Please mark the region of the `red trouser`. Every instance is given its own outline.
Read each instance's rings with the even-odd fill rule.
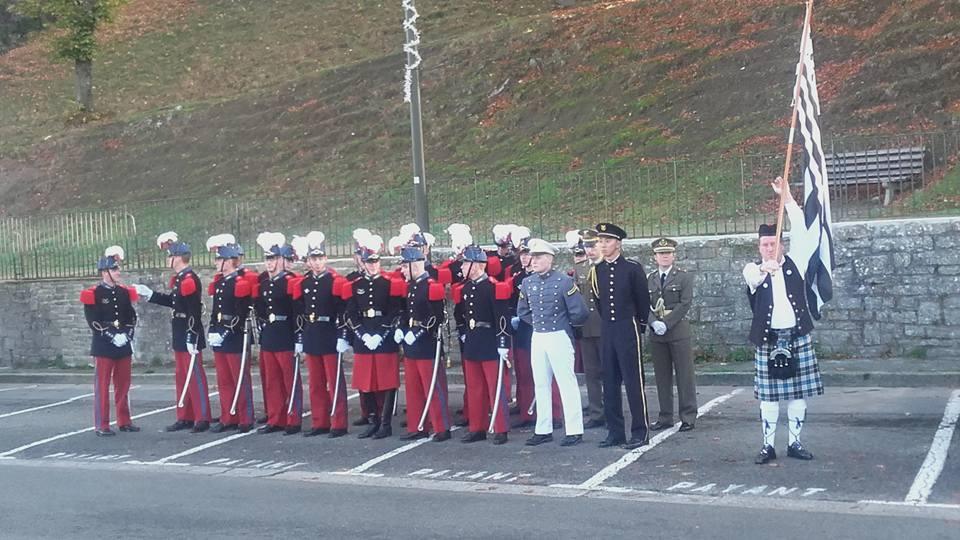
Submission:
[[[115,404],[117,413],[118,426],[127,426],[133,423],[130,415],[129,398],[128,394],[131,380],[131,357],[127,356],[121,359],[114,359],[103,357],[95,357],[94,404],[95,429],[104,430],[108,429],[110,424],[110,415],[109,392],[111,375],[113,379]]]
[[[261,369],[265,371],[268,419],[267,424],[279,427],[292,427],[301,425],[302,411],[302,388],[299,364],[292,351],[273,352],[261,350]],[[292,408],[290,405],[292,399]]]
[[[186,380],[191,361],[191,355],[187,352],[174,351],[175,363],[175,385],[176,389],[175,400],[177,420],[193,422],[210,421],[211,416],[207,380],[202,362],[202,353],[198,352],[196,356],[190,381]],[[182,407],[178,406],[183,390],[184,384],[188,384],[188,389]]]
[[[519,419],[523,422],[532,421],[536,415],[529,413],[535,395],[530,353],[530,349],[522,349],[514,348],[513,353],[513,358],[516,375],[516,386],[517,404],[519,408]],[[554,379],[552,386],[552,412],[554,420],[562,420],[563,416],[559,389]]]
[[[433,374],[434,364],[433,359],[413,359],[405,358],[404,363],[407,415],[407,429],[410,434],[418,431],[420,419],[423,413]],[[428,426],[432,424],[434,433],[451,429],[448,410],[448,393],[446,376],[444,367],[441,363],[438,367],[433,394],[429,405],[428,422],[425,422],[424,430],[429,431]]]
[[[475,361],[464,358],[463,362],[466,372],[466,385],[467,399],[469,403],[469,432],[485,432],[489,427],[489,418],[493,404],[496,400],[497,378],[500,361]],[[495,414],[494,433],[506,433],[508,429],[509,403],[506,398],[506,388],[510,383],[509,371],[504,365],[503,374],[503,382],[500,388],[500,398]]]
[[[347,389],[342,369],[338,370],[338,354],[316,355],[306,354],[305,358],[309,373],[309,388],[312,422],[312,429],[347,429]],[[336,400],[335,409],[331,417],[331,407],[336,393]]]
[[[464,389],[464,393],[462,410],[462,414],[463,418],[469,421],[469,401],[467,395],[467,372],[466,363],[463,359],[462,352],[461,348],[461,366],[465,388]]]
[[[235,353],[214,352],[214,358],[216,370],[220,405],[220,422],[225,425],[253,425],[254,419],[252,385],[249,356],[241,374],[241,354]],[[230,411],[237,389],[238,380],[242,382],[236,405],[236,414],[231,414]]]

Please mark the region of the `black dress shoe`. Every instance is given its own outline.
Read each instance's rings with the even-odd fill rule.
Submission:
[[[301,432],[301,425],[298,425],[294,426],[289,426],[285,428],[285,432],[284,435],[293,435]]]
[[[302,432],[304,437],[311,437],[323,434],[326,434],[330,432],[330,428],[316,428]]]
[[[262,434],[269,434],[279,432],[284,430],[284,428],[279,426],[269,425],[271,424],[266,424],[257,429],[257,433]]]
[[[220,433],[224,431],[232,430],[233,429],[237,429],[237,424],[224,424],[217,422],[210,426],[209,431],[212,433]]]
[[[632,437],[631,439],[622,445],[622,448],[626,450],[631,450],[645,446],[650,443],[648,438],[642,438]]]
[[[194,424],[192,421],[177,420],[174,424],[170,425],[165,428],[165,431],[170,432],[174,432],[192,428]]]
[[[415,432],[410,432],[400,437],[400,440],[407,441],[419,440],[420,439],[427,438],[431,435],[424,431],[417,431]]]
[[[268,420],[268,416],[264,415],[264,416],[259,417],[256,419],[256,423],[259,424],[266,424]]]
[[[374,422],[370,421],[368,424],[367,428],[359,434],[358,433],[358,438],[363,439],[373,437],[377,433],[380,428],[379,422]]]
[[[338,438],[343,436],[347,434],[347,430],[345,429],[332,429],[327,437],[332,438]]]
[[[584,429],[593,429],[600,428],[605,426],[605,422],[599,420],[591,419],[584,424]]]
[[[560,446],[573,446],[579,444],[582,440],[582,435],[568,435],[561,441]]]
[[[376,432],[371,438],[378,440],[386,438],[392,436],[392,426],[389,424],[381,424],[379,428]]]
[[[673,424],[664,422],[658,420],[650,425],[649,428],[652,431],[659,431],[673,427]]]
[[[553,434],[535,434],[524,442],[526,446],[535,446],[549,442],[553,441]]]
[[[237,426],[239,427],[237,428],[240,433],[245,433],[250,432],[253,427],[252,425],[248,424],[242,424]]]
[[[210,428],[210,424],[208,421],[199,421],[201,422],[196,422],[191,430],[191,433],[198,433],[206,431]]]
[[[118,430],[122,432],[139,432],[140,428],[139,427],[132,424],[127,425],[119,426]]]
[[[99,429],[95,430],[95,432],[96,436],[101,437],[105,437],[114,436],[117,434],[109,428],[105,428],[107,429]]]
[[[468,432],[461,440],[461,442],[466,443],[471,443],[480,441],[486,439],[486,431],[478,431],[476,432]]]
[[[777,458],[775,450],[771,445],[765,445],[758,454],[755,459],[755,464],[765,464]]]
[[[433,442],[441,442],[449,440],[451,437],[450,430],[443,430],[445,431],[438,432],[433,435]]]
[[[793,444],[789,445],[787,449],[787,453],[788,457],[794,458],[802,460],[813,460],[813,454],[807,450],[801,445],[799,441],[795,441]]]
[[[496,433],[493,438],[492,444],[497,445],[502,445],[508,443],[508,438],[507,433]]]
[[[368,425],[369,423],[368,419],[363,417],[360,418],[352,422],[353,427],[354,426],[361,426]]]
[[[534,420],[527,420],[525,421],[520,421],[512,424],[511,428],[516,429],[523,429],[535,427],[536,423]]]
[[[605,448],[618,447],[626,442],[625,439],[618,438],[612,437],[608,437],[599,443],[598,447]]]
[[[694,424],[683,422],[682,422],[680,427],[678,431],[683,432],[690,431],[694,429]]]

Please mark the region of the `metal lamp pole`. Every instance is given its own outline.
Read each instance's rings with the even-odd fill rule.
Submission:
[[[414,5],[415,0],[402,0],[405,13],[404,26],[406,37],[404,48],[406,53],[405,80],[405,99],[410,105],[410,115],[412,147],[413,180],[416,222],[423,231],[429,231],[429,211],[426,190],[420,91],[419,70],[421,59],[418,49],[420,41],[420,36],[415,24],[418,14]]]

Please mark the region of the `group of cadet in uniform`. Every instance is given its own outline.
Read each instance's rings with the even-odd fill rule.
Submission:
[[[580,444],[585,429],[607,428],[600,447],[638,448],[649,444],[652,431],[695,429],[698,412],[689,311],[694,300],[694,275],[675,265],[677,241],[662,237],[651,243],[656,269],[649,273],[621,252],[627,232],[613,223],[601,223],[592,229],[570,231],[565,240],[574,257],[571,271],[557,270],[557,248],[515,224],[493,227],[494,251],[481,249],[465,224],[448,227],[453,255],[435,266],[429,257],[436,238],[411,223],[387,243],[364,228],[354,231],[356,269],[343,276],[328,265],[324,234],[315,230],[288,243],[280,233],[262,233],[256,240],[264,255],[262,272],[245,267],[243,249],[229,233],[210,237],[206,246],[215,256],[216,274],[206,290],[191,265],[192,248],[171,231],[156,239],[172,272],[166,292],[143,285],[124,286],[120,278],[123,248],[109,247],[96,265],[102,281],[80,294],[92,336],[95,377],[95,434],[112,437],[108,388],[113,380],[118,431],[139,431],[131,420],[128,397],[137,302],[144,301],[171,309],[171,343],[174,355],[176,419],[166,431],[249,431],[259,424],[258,432],[340,437],[348,433],[344,354],[352,350],[351,387],[360,397],[359,438],[391,438],[403,368],[406,441],[429,437],[438,442],[449,440],[454,424],[466,427],[462,442],[507,443],[510,427],[534,427],[527,446],[552,442],[554,429],[563,426],[562,447]],[[786,254],[773,226],[762,225],[758,232],[759,261],[745,265],[743,275],[753,316],[749,338],[756,348],[755,396],[760,402],[763,441],[756,463],[777,459],[774,444],[780,401],[788,401],[788,457],[813,459],[799,438],[806,416],[806,398],[824,392],[811,340],[812,320],[807,307],[802,264]],[[465,385],[462,411],[452,418],[446,369],[451,346],[459,349]],[[655,372],[659,410],[656,420],[649,422],[642,355],[644,333]],[[211,410],[202,350],[212,347],[220,411]],[[259,345],[258,363],[264,414],[258,419],[254,412],[252,345]],[[301,359],[309,374],[310,427],[304,427]],[[801,210],[788,194],[785,211],[791,220],[803,219]],[[388,271],[381,267],[381,253],[399,255],[399,266]],[[583,373],[588,404],[582,406],[577,371]],[[212,296],[209,318],[204,322],[203,293]],[[630,412],[629,426],[624,418],[623,393]],[[303,274],[292,271],[297,261],[306,264]],[[673,388],[679,395],[675,418]]]

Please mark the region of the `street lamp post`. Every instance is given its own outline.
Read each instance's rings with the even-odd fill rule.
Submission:
[[[418,49],[420,41],[420,35],[415,25],[418,15],[413,0],[402,0],[405,13],[404,26],[406,37],[404,48],[406,55],[404,90],[404,98],[410,105],[410,114],[412,149],[413,181],[415,209],[415,221],[423,231],[429,231],[429,213],[426,186],[422,129],[422,120],[419,77],[419,69],[421,58]]]

